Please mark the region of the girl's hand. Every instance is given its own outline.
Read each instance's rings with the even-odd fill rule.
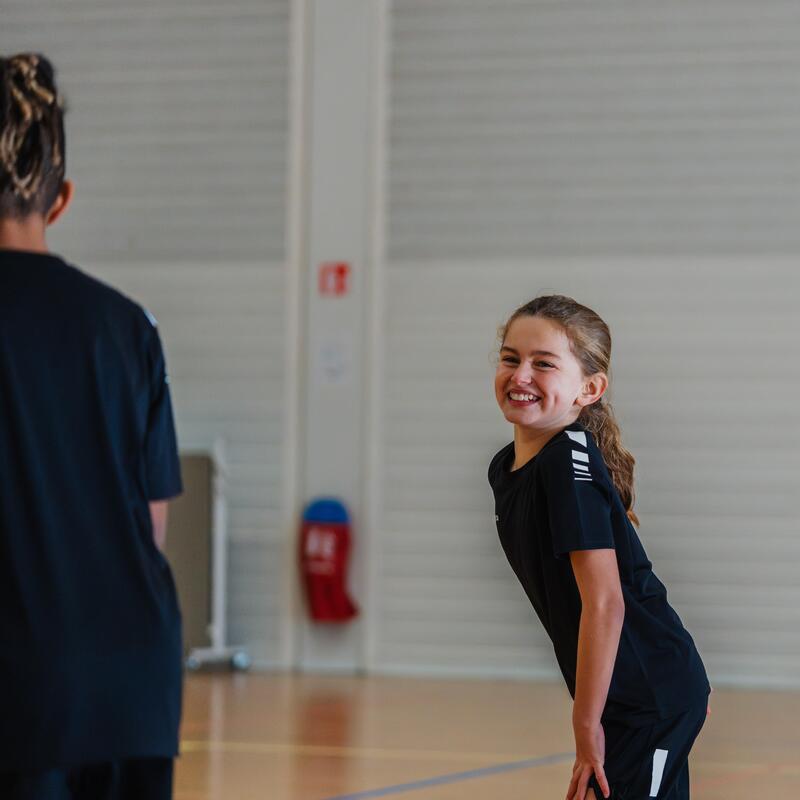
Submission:
[[[609,798],[610,790],[603,767],[605,752],[605,738],[602,726],[599,722],[595,725],[587,727],[575,725],[576,757],[572,776],[565,800],[585,800],[587,792],[589,779],[594,772],[604,798]]]

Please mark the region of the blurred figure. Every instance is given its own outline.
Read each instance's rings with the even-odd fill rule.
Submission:
[[[167,500],[181,493],[182,485],[165,363],[155,319],[140,306],[48,251],[44,230],[64,214],[73,196],[73,185],[65,177],[63,106],[48,59],[28,52],[0,60],[0,528],[0,794],[5,800],[71,798],[159,800],[172,797],[172,761],[177,752],[181,705],[182,659],[180,616],[170,569],[161,551],[166,531]]]

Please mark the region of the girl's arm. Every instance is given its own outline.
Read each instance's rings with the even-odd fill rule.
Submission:
[[[573,723],[584,726],[597,724],[604,709],[617,652],[625,611],[615,550],[603,548],[594,550],[576,550],[569,554],[582,602],[577,659],[576,686],[573,711]]]
[[[576,746],[576,758],[566,800],[584,800],[589,780],[594,773],[604,797],[610,797],[610,789],[603,767],[605,756],[605,738],[600,718],[606,702],[625,614],[624,600],[621,589],[615,549],[610,548],[570,550],[570,558],[581,597],[582,607],[580,620],[573,716],[573,724]]]

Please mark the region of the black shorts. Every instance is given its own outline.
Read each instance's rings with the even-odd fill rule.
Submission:
[[[687,711],[643,727],[626,727],[623,723],[615,721],[603,722],[605,738],[605,754],[604,769],[611,793],[609,800],[648,800],[653,797],[662,800],[690,800],[688,755],[706,719],[708,703],[704,702],[701,706],[695,705]],[[602,800],[603,794],[593,774],[588,785],[594,790],[597,800]]]
[[[173,758],[145,758],[121,760],[99,764],[85,765],[67,769],[56,769],[33,772],[0,772],[0,796],[5,800],[145,800],[171,800],[173,784]]]

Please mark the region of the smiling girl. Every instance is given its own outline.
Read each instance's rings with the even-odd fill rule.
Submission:
[[[667,599],[667,590],[656,576],[634,526],[640,523],[633,510],[633,455],[623,447],[619,428],[606,395],[609,386],[611,338],[607,325],[594,311],[563,295],[540,296],[515,311],[500,331],[501,344],[495,382],[496,399],[505,417],[514,427],[514,440],[494,455],[487,474],[494,494],[497,528],[504,551],[554,646],[556,658],[572,698],[576,755],[566,800],[641,800],[650,797],[678,800],[689,799],[688,754],[706,718],[711,688],[695,643]]]

